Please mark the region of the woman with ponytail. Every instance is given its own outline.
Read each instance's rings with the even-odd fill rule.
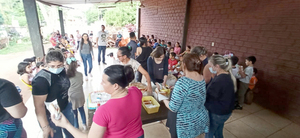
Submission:
[[[236,81],[236,80],[232,73],[232,64],[231,60],[227,58],[220,55],[214,55],[209,59],[209,63],[208,64],[210,65],[209,69],[211,73],[216,74],[211,83],[208,85],[207,90],[207,96],[205,105],[208,111],[209,111],[210,123],[209,133],[208,133],[204,136],[207,138],[223,138],[223,132],[224,124],[228,119],[231,115],[234,108],[235,101]]]
[[[171,101],[164,100],[165,106],[171,111],[168,113],[167,126],[171,129],[169,129],[172,138],[189,138],[196,137],[200,135],[208,132],[209,128],[209,119],[208,112],[204,105],[206,97],[206,93],[204,77],[200,74],[201,68],[201,62],[199,56],[195,54],[185,54],[183,60],[182,69],[183,69],[185,76],[179,79],[176,83],[173,91],[171,94]]]
[[[78,68],[77,61],[74,57],[72,57],[66,59],[67,67],[67,75],[70,81],[70,87],[68,91],[69,100],[72,104],[72,109],[75,116],[74,123],[74,127],[79,128],[78,119],[78,112],[79,110],[81,116],[83,127],[82,125],[83,130],[85,130],[87,129],[86,124],[86,118],[84,108],[85,98],[82,85],[83,85],[83,74],[77,71],[77,66]]]
[[[72,126],[64,116],[59,120],[56,120],[52,117],[55,121],[53,122],[58,126],[66,128],[74,136],[81,138],[110,138],[114,137],[123,138],[144,138],[144,133],[142,127],[141,114],[142,94],[140,90],[136,87],[132,87],[126,88],[129,84],[134,78],[134,72],[131,66],[113,65],[106,68],[103,73],[101,85],[103,86],[105,92],[109,93],[111,95],[111,99],[106,102],[105,104],[100,106],[96,111],[93,118],[93,122],[90,130],[88,134],[84,133]]]

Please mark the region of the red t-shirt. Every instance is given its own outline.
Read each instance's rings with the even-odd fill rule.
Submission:
[[[52,37],[51,36],[50,41],[52,44],[52,46],[56,46],[56,41],[54,37]]]
[[[169,64],[168,69],[170,70],[173,66],[177,65],[178,62],[175,58],[174,60],[170,59],[168,61]]]
[[[131,87],[128,89],[128,93],[125,97],[116,99],[111,99],[105,104],[99,107],[96,111],[93,118],[93,122],[100,126],[105,127],[107,128],[105,134],[104,133],[104,138],[136,138],[142,136],[144,133],[142,127],[141,114],[142,100],[142,94],[140,90],[135,87]]]

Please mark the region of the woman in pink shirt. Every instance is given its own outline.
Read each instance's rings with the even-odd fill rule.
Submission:
[[[144,138],[144,133],[142,128],[141,113],[141,103],[142,93],[138,88],[134,87],[126,88],[129,84],[134,78],[134,72],[131,66],[113,65],[106,68],[103,75],[101,84],[103,87],[105,92],[111,94],[111,99],[106,103],[98,108],[95,113],[93,119],[93,123],[88,134],[84,133],[72,126],[64,116],[59,120],[55,120],[54,116],[52,118],[53,122],[58,126],[65,128],[74,136],[82,138],[139,138]]]
[[[175,52],[178,56],[179,55],[181,51],[181,47],[179,43],[180,42],[176,42],[174,50],[174,54]]]

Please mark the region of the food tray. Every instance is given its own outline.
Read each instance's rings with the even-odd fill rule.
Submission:
[[[145,109],[148,114],[158,113],[157,112],[159,111],[160,105],[152,96],[144,96],[142,99],[142,105],[144,109]],[[147,108],[144,103],[143,101],[145,100],[152,100],[150,101],[154,104],[152,105],[157,105],[157,107],[151,108]]]

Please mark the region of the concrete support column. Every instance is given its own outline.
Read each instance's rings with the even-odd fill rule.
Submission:
[[[191,0],[186,0],[187,3],[186,4],[185,20],[184,22],[183,33],[182,45],[181,52],[185,51],[186,49],[187,36],[188,30],[189,18],[190,14]]]
[[[23,0],[23,4],[26,17],[31,40],[34,53],[35,56],[40,58],[44,57],[44,48],[42,40],[42,38],[41,34],[39,21],[38,16],[36,4],[36,0]]]
[[[61,35],[64,36],[65,34],[64,23],[63,14],[62,10],[58,10],[59,14],[60,25],[61,29]]]

